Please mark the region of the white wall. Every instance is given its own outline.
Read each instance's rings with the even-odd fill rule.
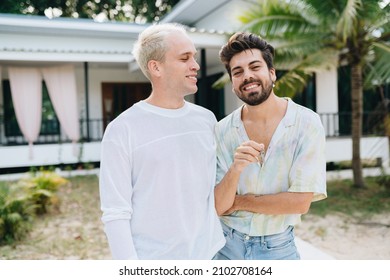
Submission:
[[[232,90],[232,85],[230,82],[226,84],[224,88],[225,108],[225,114],[227,115],[229,114],[241,106],[243,103],[236,95]]]
[[[360,151],[361,155],[361,159],[367,159],[372,160],[377,158],[381,158],[383,166],[389,166],[390,163],[389,158],[389,141],[387,137],[363,137],[360,144],[361,148]],[[338,162],[348,160],[352,160],[352,138],[338,138],[327,138],[326,143],[326,155],[327,162]]]
[[[82,152],[81,156],[72,154],[74,148],[71,143],[61,144],[39,145],[33,145],[33,159],[29,159],[29,151],[28,146],[20,146],[0,147],[0,168],[15,167],[52,165],[77,163],[81,159],[82,162],[100,162],[100,142],[90,142],[92,143],[76,144],[76,151],[80,152],[82,147]],[[382,158],[382,163],[384,167],[390,166],[389,153],[389,142],[387,137],[366,137],[361,140],[361,159],[371,159]],[[341,161],[352,160],[352,142],[350,138],[327,138],[326,145],[326,158],[327,162],[337,162]]]
[[[338,99],[337,76],[337,69],[331,69],[333,70],[316,73],[316,107],[318,113],[338,113]]]
[[[77,144],[74,147],[71,143],[59,144],[37,145],[32,146],[33,158],[29,159],[29,147],[25,145],[23,146],[0,146],[0,168],[15,167],[39,166],[76,163],[80,161],[85,162],[96,162],[100,161],[100,142],[90,142],[92,143]],[[74,149],[76,149],[77,155],[74,154]]]
[[[90,119],[98,119],[102,118],[102,83],[107,82],[149,82],[140,70],[132,72],[122,66],[118,66],[117,70],[116,68],[105,68],[89,67],[88,73],[89,81],[88,89],[89,93],[89,115]],[[84,66],[82,65],[77,67],[76,72],[76,80],[77,86],[78,98],[80,117],[85,118],[86,114],[85,98],[85,89]]]

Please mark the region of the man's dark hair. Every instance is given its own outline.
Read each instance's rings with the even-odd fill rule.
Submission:
[[[231,73],[230,62],[233,56],[243,51],[253,49],[260,49],[262,56],[266,63],[269,69],[273,68],[273,60],[275,53],[274,48],[264,40],[255,34],[246,32],[238,32],[231,36],[228,42],[221,49],[219,53],[220,59],[224,65],[231,79]]]

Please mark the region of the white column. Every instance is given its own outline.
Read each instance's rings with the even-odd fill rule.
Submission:
[[[232,90],[232,86],[231,82],[226,83],[224,89],[225,109],[225,115],[228,115],[242,105],[243,103],[236,95]]]
[[[325,130],[328,135],[337,135],[339,130],[338,119],[338,99],[337,76],[337,69],[331,69],[333,70],[320,72],[316,74],[316,109],[317,113],[322,114],[322,120]]]

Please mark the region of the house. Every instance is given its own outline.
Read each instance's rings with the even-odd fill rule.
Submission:
[[[137,66],[131,54],[132,46],[140,32],[146,28],[148,24],[140,24],[113,22],[97,22],[93,20],[61,18],[49,19],[45,17],[35,16],[0,14],[0,173],[23,169],[33,166],[48,166],[84,163],[100,163],[100,141],[107,123],[135,102],[148,96],[150,92],[150,85]],[[188,97],[188,100],[211,109],[219,120],[242,104],[231,91],[230,83],[222,89],[213,89],[212,84],[222,76],[225,71],[218,59],[219,49],[226,41],[230,33],[241,28],[237,16],[255,2],[250,0],[217,0],[213,1],[199,0],[181,0],[161,22],[179,22],[188,26],[189,34],[199,51],[199,60],[201,67],[199,74],[198,93]],[[307,91],[300,101],[320,114],[327,134],[327,162],[335,162],[352,159],[352,144],[348,132],[344,133],[339,106],[339,86],[338,69],[316,74]],[[389,145],[387,136],[371,136],[362,138],[361,158],[366,159],[380,159],[381,165],[389,165]]]

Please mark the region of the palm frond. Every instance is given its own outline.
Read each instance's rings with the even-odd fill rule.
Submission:
[[[303,2],[303,4],[301,3],[295,5],[300,6],[305,5],[307,10],[314,14],[318,17],[323,18],[329,17],[330,18],[339,18],[342,12],[340,0],[326,0],[328,1],[320,0],[312,0],[308,1],[302,0],[293,0],[290,2]]]
[[[300,61],[304,59],[313,53],[317,53],[319,49],[320,50],[327,49],[332,43],[333,42],[326,40],[322,34],[312,34],[312,36],[309,35],[305,36],[299,36],[294,40],[279,40],[271,41],[270,44],[274,46],[276,50],[275,59],[275,63],[284,69],[288,69],[292,68]]]
[[[367,64],[365,75],[370,82],[388,81],[390,68],[388,63],[390,59],[388,55],[390,32],[390,12],[389,4],[385,7],[379,5],[381,0],[266,0],[262,0],[245,12],[241,18],[243,25],[242,29],[258,34],[275,47],[276,52],[275,61],[275,69],[289,71],[277,81],[275,90],[290,96],[302,89],[305,83],[312,73],[335,68],[342,64],[348,65],[352,61],[358,61],[363,64]],[[229,80],[227,74],[216,83]]]
[[[305,72],[301,70],[296,69],[294,70],[288,71],[288,72],[275,82],[275,86],[274,91],[276,95],[289,97],[291,98],[297,94],[297,93],[302,91],[311,75],[306,73]]]
[[[230,80],[230,78],[227,72],[225,72],[221,77],[212,84],[212,88],[217,89],[222,89]]]
[[[357,31],[358,11],[362,8],[362,4],[361,0],[348,0],[339,20],[337,24],[336,31],[340,39],[344,42],[346,42],[349,37],[354,37]]]
[[[366,88],[371,88],[375,86],[390,83],[390,63],[389,65],[390,57],[390,47],[388,44],[376,42],[377,43],[373,43],[373,50],[375,57],[372,63],[370,62],[367,63],[366,66],[364,86]]]
[[[339,53],[335,50],[330,48],[321,48],[323,49],[319,49],[315,52],[311,53],[301,62],[299,67],[307,72],[316,72],[327,71],[331,69],[336,68],[338,65],[338,57]]]
[[[292,68],[284,75],[280,79],[276,81],[275,92],[280,93],[287,96],[292,97],[297,93],[301,92],[304,88],[308,80],[312,75],[314,73],[336,68],[338,63],[338,53],[332,49],[327,49],[325,48],[304,57],[301,61],[297,61],[293,68]],[[280,65],[276,65],[277,69],[281,69]]]
[[[318,23],[316,19],[312,16],[309,16],[302,13],[302,9],[299,9],[293,5],[284,1],[277,1],[267,0],[265,1],[259,1],[259,4],[253,6],[253,8],[243,13],[243,15],[239,18],[243,24],[243,29],[248,30],[261,36],[262,37],[269,39],[273,38],[279,34],[296,34],[310,32],[314,32]]]

